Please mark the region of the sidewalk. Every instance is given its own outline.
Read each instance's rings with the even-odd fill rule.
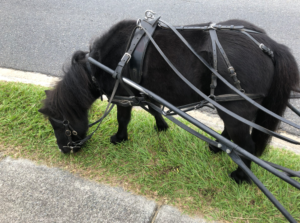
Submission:
[[[111,187],[86,180],[56,168],[52,168],[37,165],[31,161],[22,159],[14,160],[9,157],[2,159],[2,161],[0,156],[0,222],[3,223],[45,222],[50,223],[57,222],[78,222],[82,223],[87,222],[99,222],[126,223],[138,222],[171,223],[177,222],[188,223],[203,223],[208,222],[203,219],[197,218],[192,218],[186,215],[182,215],[177,209],[167,205],[159,206],[153,201],[140,196],[135,195],[125,191],[121,188]]]
[[[185,223],[202,223],[209,222],[201,218],[194,218],[183,214],[177,209],[168,205],[158,205],[155,201],[124,191],[122,188],[112,187],[87,180],[62,170],[45,166],[38,165],[28,160],[22,159],[15,160],[9,157],[4,157],[0,152],[0,223],[46,222],[48,223],[59,222],[63,223],[68,222],[105,222],[122,223],[128,222],[163,223],[172,223],[176,222]],[[13,81],[36,84],[44,86],[53,86],[59,78],[36,73],[18,71],[0,68],[0,81]]]

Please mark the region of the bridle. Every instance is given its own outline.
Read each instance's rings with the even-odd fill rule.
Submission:
[[[74,151],[74,149],[80,149],[83,144],[93,136],[93,135],[98,129],[102,121],[110,112],[114,106],[114,104],[112,104],[112,106],[108,109],[109,106],[108,105],[103,116],[98,120],[88,125],[88,127],[91,127],[96,124],[99,123],[97,127],[91,134],[87,136],[83,139],[78,135],[77,131],[73,128],[68,120],[63,116],[63,121],[50,117],[49,118],[55,122],[63,125],[65,129],[65,134],[67,137],[69,142],[68,142],[67,146],[63,146],[63,148],[67,148],[71,150],[70,151],[72,154]],[[75,141],[72,140],[72,135],[76,136],[79,140]]]
[[[98,129],[102,121],[110,112],[113,108],[115,104],[111,104],[112,101],[119,84],[119,81],[116,81],[113,91],[109,100],[109,102],[103,115],[100,119],[88,125],[88,127],[91,127],[98,123],[99,123],[97,127],[91,134],[87,136],[83,139],[79,136],[77,132],[70,124],[69,120],[67,120],[63,115],[63,119],[62,121],[54,118],[52,117],[48,117],[55,122],[63,125],[65,129],[65,134],[67,137],[69,142],[68,142],[67,146],[63,146],[63,148],[67,148],[70,149],[70,152],[73,153],[75,148],[76,149],[80,149],[83,144],[93,136],[93,135]],[[90,65],[89,61],[86,59],[86,64],[88,72],[91,76],[91,78],[94,84],[100,93],[100,97],[102,101],[102,95],[106,93],[100,88],[100,84],[99,83],[93,74]],[[76,136],[79,140],[75,141],[72,140],[72,135]],[[86,57],[87,58],[89,54],[87,54]]]
[[[57,123],[62,124],[64,126],[65,130],[65,134],[67,137],[69,142],[68,142],[67,146],[63,146],[63,148],[67,148],[70,149],[71,153],[73,153],[73,149],[80,149],[82,144],[85,142],[81,143],[83,141],[82,139],[70,124],[68,120],[64,118],[63,122],[57,119],[53,119],[55,118],[50,117],[50,119]],[[72,135],[76,136],[79,140],[79,142],[77,141],[74,142],[72,139]]]

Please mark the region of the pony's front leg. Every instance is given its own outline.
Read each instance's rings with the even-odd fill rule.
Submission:
[[[149,110],[150,112],[154,117],[156,121],[156,125],[154,126],[155,130],[160,131],[158,132],[165,131],[170,127],[168,125],[160,113],[159,113],[151,107],[149,105]],[[160,107],[160,104],[156,103],[157,102],[152,101],[152,103]]]
[[[123,141],[127,141],[128,139],[127,127],[130,121],[131,117],[131,113],[132,107],[125,107],[117,105],[117,118],[119,126],[118,128],[118,132],[110,138],[111,143],[115,144],[119,143]]]

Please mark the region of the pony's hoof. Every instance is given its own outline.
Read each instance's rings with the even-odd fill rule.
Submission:
[[[209,150],[214,153],[216,153],[214,154],[218,153],[223,151],[217,147],[213,146],[214,145],[209,144]]]
[[[110,142],[115,145],[122,142],[126,141],[129,139],[127,137],[123,138],[118,138],[116,135],[116,134],[112,136],[111,135]]]
[[[251,179],[245,174],[244,173],[240,174],[238,173],[241,173],[236,170],[229,174],[229,178],[230,177],[238,184],[243,184],[241,183],[245,182],[251,185],[252,183]]]
[[[170,127],[167,125],[159,125],[161,126],[154,125],[154,129],[159,132],[164,131],[165,131]]]

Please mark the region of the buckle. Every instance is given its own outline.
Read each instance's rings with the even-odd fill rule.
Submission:
[[[208,27],[208,29],[211,29],[216,30],[216,26],[215,28],[216,24],[217,23],[211,23]]]
[[[126,52],[123,56],[121,60],[123,60],[121,61],[125,60],[126,57],[129,57],[126,59],[126,63],[128,63],[131,58],[131,55],[130,54]]]
[[[141,19],[138,19],[136,23],[137,27],[140,29],[142,29],[141,23]]]

